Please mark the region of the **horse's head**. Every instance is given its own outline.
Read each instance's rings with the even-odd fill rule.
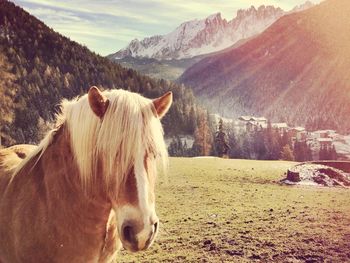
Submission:
[[[144,250],[151,245],[158,231],[159,222],[155,209],[155,196],[154,192],[156,175],[156,163],[160,156],[166,162],[167,155],[160,120],[168,110],[172,102],[172,93],[168,92],[163,96],[154,100],[147,99],[137,94],[119,90],[100,92],[96,87],[92,87],[88,94],[89,106],[99,123],[98,128],[93,131],[97,133],[94,142],[96,155],[94,158],[96,162],[93,168],[98,170],[97,174],[104,178],[107,195],[116,213],[119,235],[124,247],[132,251]]]

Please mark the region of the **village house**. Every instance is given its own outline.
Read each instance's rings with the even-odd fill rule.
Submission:
[[[246,116],[242,116],[238,118],[241,127],[245,127],[245,131],[248,132],[252,132],[258,130],[258,131],[263,129],[267,128],[267,119],[263,117]]]
[[[316,130],[318,131],[314,131],[311,133],[314,138],[330,138],[330,137],[335,135],[336,133],[336,131],[334,130]]]
[[[233,128],[236,133],[241,133],[239,132],[245,131],[245,124],[244,126],[240,126],[241,123],[239,121],[228,118],[222,117],[219,114],[215,113],[217,114],[210,114],[210,118],[212,125],[213,128],[214,126],[217,131],[220,119],[223,121],[224,126],[228,127]]]
[[[224,123],[229,124],[234,122],[234,120],[229,118],[222,117],[218,114],[216,113],[214,114],[210,114],[210,117],[211,119],[214,123],[216,126],[219,122],[221,118],[223,122]]]
[[[291,138],[296,138],[294,139],[299,141],[301,140],[297,140],[303,136],[299,134],[306,132],[304,127],[293,127],[288,130],[288,133]]]
[[[318,138],[317,140],[319,149],[327,149],[327,150],[331,149],[333,145],[333,141],[332,138]]]
[[[314,159],[316,160],[319,158],[319,154],[321,149],[331,150],[335,144],[333,143],[341,137],[337,134],[335,130],[316,130],[318,131],[309,132],[307,138],[307,143],[311,150],[313,154]]]
[[[307,142],[311,149],[313,150],[318,151],[322,148],[330,149],[333,145],[334,140],[339,137],[335,130],[318,130],[317,131],[309,132],[308,135]]]
[[[283,122],[284,123],[272,123],[271,126],[272,128],[277,130],[281,136],[285,133],[283,132],[287,132],[288,131],[288,127],[287,123]]]

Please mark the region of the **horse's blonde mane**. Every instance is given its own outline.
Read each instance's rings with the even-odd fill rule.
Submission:
[[[102,175],[108,188],[118,189],[121,183],[123,183],[130,172],[136,160],[143,160],[145,151],[154,154],[161,159],[165,166],[167,161],[167,152],[163,137],[163,130],[159,119],[155,116],[152,101],[137,94],[122,90],[103,91],[103,94],[109,99],[109,105],[103,118],[101,119],[94,114],[89,105],[87,94],[81,97],[69,101],[65,99],[61,105],[61,109],[62,113],[58,116],[59,122],[65,125],[69,131],[70,141],[74,156],[80,171],[80,176],[83,186],[87,187],[91,186],[94,176],[98,174],[98,169],[102,166],[104,170]],[[22,163],[17,171],[21,169],[24,165],[28,161],[38,154],[42,155],[47,147],[52,141],[54,131],[51,131],[45,138],[34,152]]]

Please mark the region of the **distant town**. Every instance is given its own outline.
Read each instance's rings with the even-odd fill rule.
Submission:
[[[241,116],[236,119],[225,118],[217,114],[210,114],[208,128],[203,126],[195,132],[194,136],[188,135],[178,135],[166,138],[168,148],[170,156],[199,156],[204,154],[196,149],[199,147],[208,149],[205,155],[209,155],[230,158],[273,160],[311,161],[318,160],[350,160],[350,135],[343,135],[332,129],[310,131],[304,127],[298,126],[294,127],[284,122],[270,122],[266,117],[246,116]]]
[[[272,129],[277,130],[281,136],[286,133],[287,133],[292,142],[293,149],[296,142],[305,142],[312,151],[312,160],[319,160],[320,150],[329,150],[334,147],[337,153],[338,159],[350,159],[350,136],[338,134],[336,130],[331,129],[310,131],[306,130],[305,127],[290,127],[286,122],[280,122],[274,123],[270,123]],[[237,134],[246,133],[250,133],[256,131],[260,131],[268,128],[268,119],[264,117],[246,116],[240,116],[237,120],[226,118],[224,118],[217,114],[211,114],[211,118],[214,123],[212,124],[217,127],[220,120],[221,119],[225,125],[232,127]]]

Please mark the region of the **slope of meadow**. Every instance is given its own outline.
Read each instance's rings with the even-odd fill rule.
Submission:
[[[295,163],[275,161],[227,160],[215,158],[171,158],[169,176],[160,176],[158,181],[157,196],[157,211],[161,221],[160,232],[155,244],[147,251],[135,254],[123,250],[117,262],[249,262],[253,261],[270,262],[350,262],[350,190],[336,188],[296,187],[280,185],[275,183],[284,177],[284,172]]]

